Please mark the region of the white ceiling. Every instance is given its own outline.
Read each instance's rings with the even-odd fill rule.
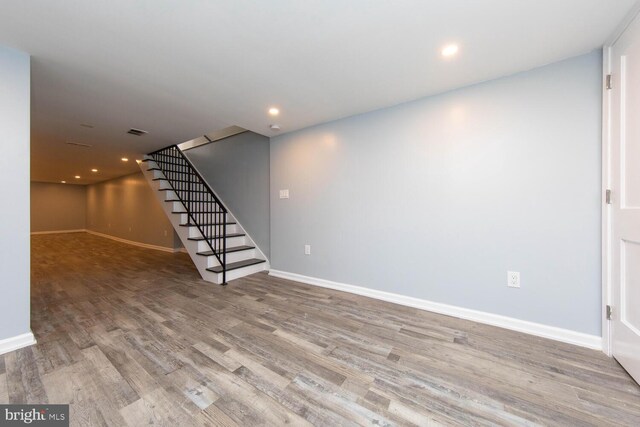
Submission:
[[[267,107],[274,105],[282,110],[277,122],[286,132],[342,117],[365,112],[528,69],[587,52],[602,45],[636,0],[217,0],[63,0],[0,0],[0,45],[18,48],[32,54],[32,179],[46,181],[72,180],[76,173],[83,177],[78,183],[93,182],[135,171],[135,162],[121,163],[120,157],[140,158],[141,153],[179,142],[231,125],[237,125],[271,137]],[[439,49],[448,42],[460,43],[460,53],[454,60],[443,60]],[[150,131],[148,135],[138,138],[124,133],[132,126]],[[63,144],[69,140],[93,145],[91,149],[76,148]],[[81,122],[96,126],[91,130],[80,126]],[[93,166],[101,170],[97,175],[88,172]]]

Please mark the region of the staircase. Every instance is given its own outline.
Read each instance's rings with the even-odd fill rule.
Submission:
[[[143,173],[161,203],[164,210],[203,279],[213,283],[226,285],[227,281],[268,269],[266,258],[237,221],[220,200],[184,154],[175,144],[146,155],[140,165]]]

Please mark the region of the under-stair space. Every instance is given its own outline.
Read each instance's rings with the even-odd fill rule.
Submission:
[[[269,269],[269,264],[267,259],[234,216],[229,211],[179,148],[174,145],[145,156],[140,165],[142,172],[162,205],[162,207],[203,279],[216,284],[225,284],[231,280]]]

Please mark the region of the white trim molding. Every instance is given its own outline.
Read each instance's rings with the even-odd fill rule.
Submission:
[[[44,231],[40,231],[32,232],[29,234],[34,235],[59,234],[74,233],[86,232],[87,230],[85,229],[72,229],[68,230],[64,230]]]
[[[129,240],[90,230],[86,230],[87,233],[101,237],[132,245],[149,249],[159,250],[160,251],[172,253],[176,253],[181,251],[181,248],[172,248],[161,246],[143,243]]]
[[[16,336],[0,340],[0,355],[23,348],[29,346],[36,344],[36,340],[32,332],[30,332]]]
[[[335,290],[342,291],[432,312],[442,314],[525,333],[566,343],[598,350],[602,350],[602,338],[597,336],[509,317],[470,309],[439,303],[417,298],[326,280],[278,270],[270,269],[269,275],[280,278],[286,279]]]

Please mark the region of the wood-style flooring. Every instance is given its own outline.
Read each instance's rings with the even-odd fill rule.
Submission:
[[[0,403],[71,403],[71,425],[102,426],[189,425],[244,426],[291,424],[329,426],[366,425],[558,425],[640,426],[640,389],[614,360],[599,352],[463,320],[275,278],[262,273],[234,281],[225,287],[201,281],[187,254],[171,254],[134,247],[83,233],[32,237],[32,327],[39,344],[0,356]]]

